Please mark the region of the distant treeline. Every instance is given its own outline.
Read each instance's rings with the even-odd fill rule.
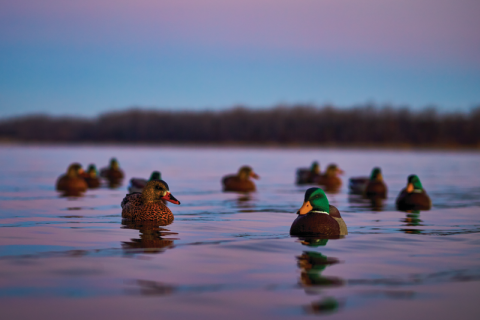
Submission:
[[[433,147],[480,147],[480,106],[467,113],[439,113],[433,108],[413,112],[407,108],[398,108],[365,106],[343,109],[326,106],[320,107],[302,105],[267,109],[251,109],[238,107],[223,111],[172,111],[135,109],[106,113],[92,119],[57,117],[37,115],[0,120],[0,140],[17,142],[104,143],[157,143],[178,144],[183,143],[198,144],[269,144],[302,145],[359,146],[410,146]]]

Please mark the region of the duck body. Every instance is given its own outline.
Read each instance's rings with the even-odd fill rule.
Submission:
[[[100,186],[100,179],[97,177],[85,177],[84,179],[87,184],[88,188],[93,189],[99,188]]]
[[[132,193],[126,195],[121,204],[122,208],[122,218],[125,219],[135,221],[155,221],[162,225],[166,225],[172,223],[174,219],[174,217],[171,211],[165,204],[163,201],[145,203],[141,193]]]
[[[156,171],[153,171],[151,175],[150,179],[136,178],[132,178],[130,179],[130,183],[128,189],[130,193],[141,192],[142,192],[145,187],[149,181],[157,179],[157,180],[161,180],[161,176],[160,172]]]
[[[345,223],[336,207],[330,205],[331,214],[328,214],[312,211],[304,215],[299,215],[292,224],[290,230],[290,235],[303,236],[320,236],[318,235],[327,236],[340,236],[349,234]]]
[[[423,190],[416,192],[407,192],[405,187],[400,193],[396,200],[396,205],[398,210],[404,211],[413,210],[431,210],[431,200],[427,193]]]
[[[168,186],[164,180],[152,180],[147,183],[142,193],[135,193],[127,194],[121,203],[122,211],[122,218],[127,220],[136,221],[155,221],[159,223],[159,225],[166,225],[172,223],[174,219],[173,215],[170,209],[165,205],[164,201],[168,201],[177,204],[181,204],[170,192]]]
[[[253,171],[249,166],[243,166],[235,176],[235,174],[224,176],[222,179],[223,191],[228,192],[252,192],[256,191],[256,186],[254,182],[249,178],[252,177],[258,179],[259,177]]]
[[[118,161],[114,158],[110,159],[110,163],[109,167],[105,167],[100,170],[100,176],[110,181],[119,181],[123,179],[124,178],[124,174],[122,170],[120,169]]]
[[[387,188],[384,182],[380,180],[370,180],[367,184],[366,188],[365,189],[364,194],[366,198],[378,198],[385,199],[387,196]]]
[[[334,164],[330,164],[325,172],[325,174],[321,175],[318,180],[318,184],[324,186],[328,190],[335,190],[340,188],[342,184],[342,181],[338,174],[343,174],[343,171],[337,167],[338,166]]]
[[[396,200],[396,205],[398,210],[406,211],[411,210],[429,210],[431,207],[431,200],[430,198],[424,189],[417,175],[410,175],[407,179],[407,187],[402,190]]]
[[[354,177],[349,179],[349,187],[350,193],[355,194],[363,195],[370,180],[368,177]]]
[[[319,163],[315,161],[316,162],[313,162],[310,168],[298,168],[296,174],[296,184],[300,185],[307,184],[318,184],[319,180],[322,176],[320,172],[320,168]]]

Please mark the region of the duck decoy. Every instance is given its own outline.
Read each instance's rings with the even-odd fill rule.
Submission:
[[[329,204],[329,202],[323,190],[319,188],[315,187],[307,189],[304,199],[304,203],[301,208],[297,211],[298,216],[291,225],[290,234],[297,236],[321,236],[333,237],[347,235],[348,233],[347,227],[337,208]]]
[[[102,177],[106,179],[111,181],[116,180],[116,181],[121,180],[123,179],[124,175],[123,171],[120,169],[119,164],[116,158],[111,158],[109,167],[105,167],[101,169],[100,174]]]
[[[342,181],[338,175],[345,173],[335,164],[330,164],[327,168],[324,175],[321,176],[318,180],[318,184],[325,186],[326,190],[336,190],[340,188],[342,184]]]
[[[56,184],[56,190],[65,192],[68,195],[76,195],[86,191],[88,186],[86,182],[82,176],[83,172],[81,165],[77,163],[72,163],[68,168],[66,173],[58,178]]]
[[[152,180],[161,180],[161,173],[158,171],[153,171],[151,174],[150,178],[148,180],[141,178],[131,178],[130,183],[128,189],[130,193],[138,192],[142,192],[147,183]]]
[[[318,162],[314,161],[311,166],[310,168],[299,168],[297,169],[296,178],[296,184],[300,185],[305,184],[317,184],[319,179],[321,178],[320,166]]]
[[[407,187],[402,190],[396,200],[396,205],[398,210],[404,211],[413,210],[429,210],[431,207],[431,200],[426,192],[423,187],[420,180],[417,175],[410,175],[407,180]]]
[[[378,198],[385,199],[387,196],[387,188],[385,183],[384,183],[382,174],[380,168],[377,167],[372,170],[370,178],[367,184],[365,189],[364,196],[367,198]]]
[[[222,180],[223,187],[223,191],[244,192],[251,192],[256,191],[256,187],[254,183],[250,178],[259,179],[259,176],[254,172],[250,166],[242,166],[239,170],[235,176],[234,174],[225,176]]]
[[[96,167],[94,164],[90,164],[86,172],[84,172],[82,176],[83,176],[88,186],[88,188],[95,189],[93,188],[98,188],[100,185],[100,181]]]
[[[122,218],[135,221],[156,221],[160,223],[160,225],[166,225],[172,223],[174,219],[174,217],[170,209],[165,205],[164,201],[168,201],[175,204],[180,204],[180,202],[170,193],[168,185],[164,180],[153,180],[149,181],[141,193],[135,193],[127,194],[121,203],[122,211]]]

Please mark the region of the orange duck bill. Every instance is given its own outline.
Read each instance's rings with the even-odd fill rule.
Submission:
[[[179,201],[169,192],[168,192],[164,195],[166,196],[161,197],[161,199],[168,201],[175,204],[180,205],[180,201]]]

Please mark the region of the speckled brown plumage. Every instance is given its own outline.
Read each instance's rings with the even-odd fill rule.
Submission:
[[[170,209],[164,204],[163,199],[173,202],[174,201],[168,199],[169,196],[176,201],[174,197],[170,195],[167,184],[162,180],[152,180],[147,184],[142,193],[135,193],[127,194],[123,200],[121,205],[122,207],[122,216],[124,219],[140,221],[156,221],[162,225],[166,225],[172,223],[174,219],[174,217]],[[177,202],[174,202],[179,204],[178,200]]]

